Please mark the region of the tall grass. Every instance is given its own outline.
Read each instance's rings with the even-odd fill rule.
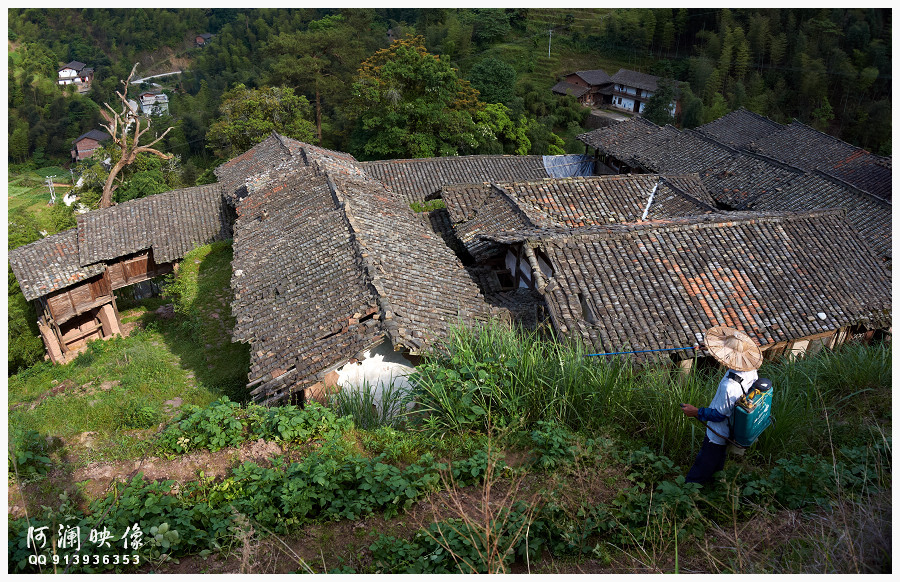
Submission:
[[[396,428],[403,423],[405,410],[410,398],[399,388],[391,384],[380,388],[371,386],[368,382],[357,388],[343,388],[329,397],[328,405],[332,408],[339,417],[348,416],[352,417],[357,428],[365,430],[374,430],[381,427],[389,427]]]
[[[637,366],[630,359],[586,357],[586,347],[575,342],[545,340],[533,332],[514,330],[495,324],[474,329],[461,327],[451,332],[442,353],[427,358],[412,377],[419,424],[426,429],[442,433],[504,429],[530,430],[539,420],[560,423],[575,431],[605,431],[636,440],[680,462],[688,462],[698,449],[706,429],[681,413],[680,403],[707,406],[725,370],[697,369],[687,375],[664,364]],[[890,347],[848,346],[837,352],[827,351],[806,359],[765,364],[759,374],[774,380],[774,414],[778,423],[766,431],[754,450],[766,457],[791,452],[821,452],[829,441],[826,414],[845,419],[848,437],[866,431],[853,425],[871,414],[871,407],[860,405],[860,397],[880,404],[880,417],[890,410]]]

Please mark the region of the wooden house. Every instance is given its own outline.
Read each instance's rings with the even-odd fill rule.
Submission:
[[[203,33],[195,36],[195,44],[198,46],[205,46],[209,42],[213,35],[209,33]]]
[[[94,129],[83,134],[74,140],[72,145],[71,156],[73,162],[77,162],[92,156],[96,150],[101,147],[102,142],[110,139],[110,135],[105,132]]]
[[[304,393],[320,384],[336,369],[384,342],[394,352],[416,356],[429,348],[456,323],[489,319],[493,312],[462,264],[423,217],[412,212],[407,203],[359,168],[353,157],[274,135],[216,171],[229,199],[235,200],[238,217],[234,225],[233,300],[232,311],[236,319],[233,340],[247,342],[251,347],[250,385],[254,399],[268,403],[305,398]]]
[[[9,261],[25,298],[35,302],[39,329],[50,359],[56,363],[65,362],[81,351],[89,340],[108,338],[120,333],[121,327],[113,291],[171,272],[180,258],[193,247],[230,236],[230,228],[219,185],[178,190],[128,202],[104,209],[79,215],[77,227],[9,251]]]
[[[609,104],[615,108],[632,113],[642,114],[648,102],[657,90],[660,77],[625,69],[621,69],[611,77],[612,85]],[[670,105],[670,111],[673,116],[678,114],[680,107],[677,99]]]
[[[551,89],[553,93],[560,95],[570,95],[578,99],[579,103],[586,106],[598,106],[609,102],[613,80],[604,70],[596,70],[578,71],[567,75]]]
[[[533,229],[481,236],[506,246],[510,276],[543,295],[555,329],[560,333],[580,340],[599,353],[690,347],[702,339],[704,330],[722,324],[745,332],[759,344],[767,358],[788,354],[798,355],[837,345],[855,335],[891,329],[891,276],[846,221],[845,211],[839,209],[794,213],[742,212],[573,229]],[[693,351],[675,353],[689,364]],[[646,353],[638,359],[657,358]]]

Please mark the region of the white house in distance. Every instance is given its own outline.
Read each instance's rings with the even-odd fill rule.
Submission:
[[[87,92],[90,88],[94,73],[94,69],[79,61],[72,61],[65,65],[58,70],[58,84],[62,86],[72,84],[76,85],[78,91],[82,93]]]
[[[168,113],[169,109],[169,105],[168,96],[163,93],[145,92],[140,95],[140,99],[141,111],[147,115],[163,115]]]
[[[643,113],[647,103],[658,88],[659,77],[626,69],[620,69],[612,78],[613,84],[612,99],[611,103],[613,107],[626,111],[636,113]],[[674,116],[677,112],[678,106],[677,99],[670,109]]]

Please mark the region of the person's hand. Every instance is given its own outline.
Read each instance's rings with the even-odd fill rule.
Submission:
[[[697,417],[698,409],[692,405],[682,403],[681,408],[685,416],[692,417]]]

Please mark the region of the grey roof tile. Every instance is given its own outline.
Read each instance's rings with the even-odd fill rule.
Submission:
[[[77,216],[78,255],[80,264],[86,265],[109,260],[152,248],[155,262],[163,263],[178,259],[195,247],[228,237],[230,232],[219,184],[212,184],[171,191],[126,202]]]
[[[80,266],[78,253],[77,230],[73,228],[58,234],[53,235],[9,251],[8,260],[25,298],[30,301],[49,294],[60,289],[74,285],[104,271],[106,266],[102,264]]]
[[[543,164],[543,156],[532,155],[524,156],[502,155],[477,155],[473,156],[455,156],[439,158],[427,158],[360,162],[359,166],[370,176],[379,180],[406,203],[421,202],[438,192],[442,187],[450,184],[537,179],[548,176]]]
[[[661,221],[645,224],[584,228],[575,232],[556,229],[491,237],[502,243],[524,242],[543,250],[555,270],[545,290],[545,299],[555,326],[602,351],[612,351],[673,348],[693,345],[697,335],[712,325],[728,325],[744,331],[762,345],[827,332],[849,324],[863,323],[873,327],[890,325],[891,288],[889,274],[844,219],[843,210],[798,213],[737,213]],[[584,314],[579,293],[594,317]]]

